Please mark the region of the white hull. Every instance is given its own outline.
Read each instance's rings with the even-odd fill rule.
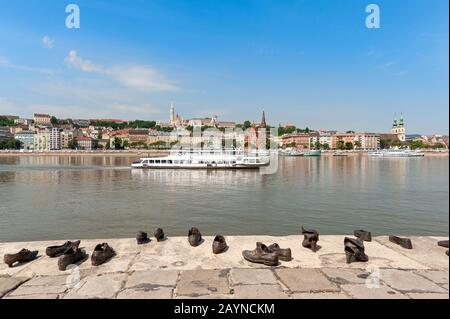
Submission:
[[[423,157],[424,153],[417,152],[413,151],[376,151],[374,152],[370,152],[369,151],[368,156],[372,157],[385,158],[404,158],[419,157]]]
[[[233,165],[219,164],[210,164],[212,165],[204,164],[182,164],[178,165],[170,164],[161,165],[151,164],[132,164],[132,168],[149,169],[255,169],[269,165],[267,164],[237,164]]]
[[[165,157],[143,158],[131,165],[132,168],[147,169],[255,169],[269,165],[270,161],[268,160],[264,160],[263,157],[256,154],[245,154],[234,150],[228,151],[222,151],[192,151],[184,152],[175,151],[170,155]]]

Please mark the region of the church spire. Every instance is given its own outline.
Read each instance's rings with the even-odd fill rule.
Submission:
[[[262,114],[262,116],[260,126],[262,127],[266,127],[265,111],[263,109]]]

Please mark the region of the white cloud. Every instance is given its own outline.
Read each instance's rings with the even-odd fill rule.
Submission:
[[[47,35],[45,35],[42,39],[42,43],[46,48],[51,49],[54,47],[54,42],[56,42]]]
[[[68,65],[84,72],[101,74],[111,78],[123,86],[144,91],[174,91],[178,89],[175,84],[168,81],[155,69],[149,66],[143,65],[121,66],[104,67],[89,60],[87,60],[79,56],[75,50],[71,50],[65,60]]]
[[[100,73],[104,72],[103,67],[99,65],[97,65],[92,62],[88,60],[86,60],[78,56],[76,51],[75,50],[71,50],[65,60],[65,62],[69,65],[73,67],[81,70],[85,72],[91,72]]]

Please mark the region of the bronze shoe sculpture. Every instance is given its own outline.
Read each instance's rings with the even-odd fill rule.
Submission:
[[[368,257],[365,253],[365,249],[363,241],[361,239],[357,238],[356,239],[345,237],[344,242],[344,249],[346,256],[346,261],[349,265],[352,261],[356,261],[367,262],[369,258]]]
[[[406,249],[413,249],[412,243],[410,239],[408,238],[403,238],[396,236],[389,236],[389,241],[391,241],[391,242],[401,246],[402,247]]]
[[[70,248],[74,245],[78,246],[80,243],[80,241],[79,240],[74,242],[68,241],[63,244],[59,246],[50,246],[46,248],[46,255],[52,258],[61,256],[66,250]]]
[[[201,234],[197,228],[195,227],[193,227],[189,230],[188,235],[188,240],[191,246],[195,247],[201,244],[202,240],[202,238]]]
[[[223,252],[224,252],[227,247],[227,244],[224,236],[220,235],[216,235],[213,241],[212,248],[214,254],[219,254]]]
[[[244,250],[242,253],[244,259],[250,262],[255,263],[261,263],[267,266],[274,266],[278,265],[278,254],[269,252],[269,250],[266,245],[259,243],[257,243],[257,245],[256,249],[252,251],[248,250]]]
[[[319,235],[317,231],[315,230],[311,230],[305,229],[302,225],[301,230],[302,228],[302,234],[304,235],[304,239],[302,243],[302,246],[306,248],[310,248],[313,252],[316,252],[317,248],[317,243],[319,240]]]
[[[362,241],[366,241],[371,242],[372,240],[371,232],[370,232],[363,230],[355,230],[354,232],[354,236],[361,239]]]
[[[7,267],[12,267],[16,262],[21,263],[23,263],[28,262],[33,260],[37,257],[38,251],[31,251],[27,249],[23,249],[18,252],[19,253],[13,254],[5,254],[4,257],[4,262],[9,266]]]
[[[163,241],[165,239],[165,235],[163,229],[161,228],[157,228],[154,232],[154,237],[156,238],[157,242]]]
[[[286,261],[290,261],[292,260],[292,256],[291,249],[289,248],[282,249],[276,242],[268,247],[269,252],[274,253],[276,253],[278,256],[279,260]]]
[[[438,246],[445,247],[445,248],[449,248],[449,240],[444,240],[442,241],[438,241]]]
[[[91,256],[91,264],[94,266],[98,266],[104,263],[116,255],[115,251],[106,243],[101,243],[103,244],[99,244],[95,247],[94,251]]]
[[[59,257],[58,262],[58,266],[59,270],[63,271],[66,270],[67,266],[71,265],[83,260],[87,257],[87,255],[84,250],[80,249],[77,245],[73,245],[73,246],[64,252],[64,254]]]
[[[137,244],[139,245],[148,243],[149,241],[150,243],[150,237],[149,239],[147,233],[143,232],[144,231],[139,231],[136,235]]]

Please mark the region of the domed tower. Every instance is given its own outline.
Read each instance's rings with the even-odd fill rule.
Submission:
[[[391,133],[397,135],[398,140],[402,142],[405,142],[406,140],[406,130],[404,121],[403,116],[401,113],[400,118],[398,122],[395,114],[392,126]]]
[[[401,113],[397,129],[397,134],[398,138],[401,142],[405,142],[406,140],[406,130],[404,121],[403,116],[403,114]]]

